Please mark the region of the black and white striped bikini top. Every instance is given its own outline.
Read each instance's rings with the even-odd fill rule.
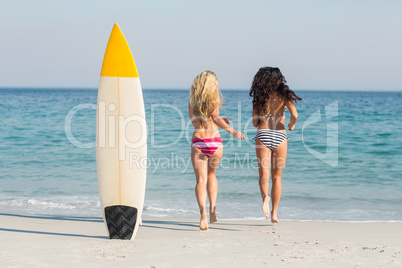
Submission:
[[[271,118],[274,116],[283,116],[284,119],[285,115],[286,108],[285,106],[285,111],[282,113],[274,113],[276,114],[267,113],[263,115],[260,115],[261,118],[265,120],[273,119]]]

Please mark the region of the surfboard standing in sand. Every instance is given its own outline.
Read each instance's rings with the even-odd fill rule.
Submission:
[[[134,239],[141,219],[145,194],[146,172],[147,143],[145,113],[142,90],[136,66],[131,52],[127,42],[118,25],[115,24],[111,33],[105,53],[101,73],[98,92],[96,131],[96,153],[98,182],[100,201],[106,228],[110,239]]]

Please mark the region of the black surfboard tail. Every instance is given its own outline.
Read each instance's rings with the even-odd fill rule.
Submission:
[[[111,206],[105,207],[104,212],[106,222],[109,233],[109,239],[114,239],[131,240],[136,225],[138,212],[137,208],[128,206],[120,205]]]

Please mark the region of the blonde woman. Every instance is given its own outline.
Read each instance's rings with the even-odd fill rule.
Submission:
[[[238,139],[243,139],[244,135],[240,132],[235,130],[228,125],[230,118],[221,118],[219,115],[219,109],[222,104],[222,95],[218,87],[218,80],[215,74],[210,71],[204,71],[196,77],[190,90],[190,101],[188,107],[190,119],[195,129],[192,137],[191,150],[191,159],[196,178],[196,185],[195,192],[201,216],[200,223],[200,230],[208,230],[208,225],[206,205],[207,196],[209,197],[210,209],[210,223],[217,222],[216,210],[216,201],[218,189],[218,184],[215,172],[218,165],[222,157],[223,151],[222,141],[219,132],[218,127],[224,129]]]

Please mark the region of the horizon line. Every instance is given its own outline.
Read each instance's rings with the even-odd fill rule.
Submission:
[[[375,89],[313,89],[300,88],[298,89],[291,89],[294,91],[311,91],[344,92],[402,92],[402,89],[389,89],[385,90]],[[40,90],[99,90],[95,87],[20,87],[16,86],[10,87],[6,87],[0,86],[0,90],[9,89],[17,89]],[[141,88],[145,91],[151,90],[172,91],[188,91],[190,88],[175,88],[169,87],[171,88]],[[249,89],[235,88],[220,88],[221,91],[249,91]]]

